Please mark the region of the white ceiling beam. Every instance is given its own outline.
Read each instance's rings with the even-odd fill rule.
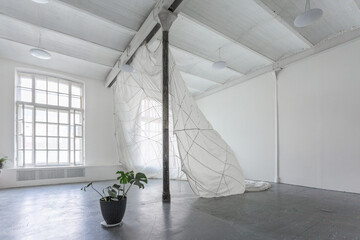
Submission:
[[[59,52],[54,51],[46,49],[44,50],[46,50],[51,53],[55,53],[60,55],[74,59],[76,59],[80,61],[88,62],[89,64],[93,64],[101,67],[106,68],[110,70],[111,68],[111,66],[109,66],[99,63],[91,61],[85,59],[79,58],[66,54]],[[1,36],[0,35],[0,39],[3,40],[9,41],[14,43],[19,44],[32,48],[38,48],[38,46],[30,45],[30,44],[19,41],[12,39],[5,38]],[[41,48],[43,49],[45,48]],[[30,56],[30,53],[29,54]]]
[[[65,2],[61,0],[53,0],[51,1],[58,3],[56,4],[61,4],[68,7],[83,13],[94,17],[101,20],[106,21],[112,24],[114,24],[126,31],[127,31],[131,34],[136,34],[137,30],[133,29],[130,28],[122,25],[116,22],[112,21],[108,19],[92,13],[81,8],[75,6],[71,4]]]
[[[213,32],[227,39],[235,44],[236,44],[242,48],[246,49],[251,52],[273,63],[274,61],[274,60],[253,49],[245,45],[232,37],[229,36],[221,32],[220,32],[198,20],[182,12],[178,14],[182,16],[184,16],[183,17],[195,22],[200,25]]]
[[[178,49],[184,52],[189,54],[210,62],[215,63],[216,61],[216,60],[202,54],[201,55],[197,53],[190,52],[189,50],[182,48],[184,47],[179,47],[178,45],[171,43],[170,46]],[[244,75],[245,74],[235,69],[228,66],[225,68],[227,68],[242,75]]]
[[[310,47],[311,47],[315,46],[307,39],[302,35],[292,26],[285,21],[285,20],[281,18],[281,16],[277,14],[261,0],[254,0],[259,6],[273,17],[281,24],[294,34],[298,38]]]
[[[89,46],[94,46],[95,48],[99,48],[100,51],[112,52],[112,54],[122,55],[121,51],[114,49],[89,41],[78,38],[64,33],[59,32],[46,28],[29,23],[0,13],[0,17],[2,17],[6,18],[10,21],[12,21],[16,22],[21,25],[31,27],[40,31],[41,32],[47,32],[55,34],[59,36],[63,36],[71,40],[69,41],[73,41],[72,40],[78,44],[78,43]],[[35,47],[39,47],[26,41],[26,39],[17,39],[13,38],[8,34],[4,34],[0,29],[0,38],[12,41],[30,46]],[[98,61],[95,61],[83,58],[80,58],[74,55],[70,55],[63,52],[57,51],[53,49],[51,49],[43,48],[43,49],[61,54],[65,56],[67,56],[83,60],[97,64],[109,67],[112,67],[110,66],[102,63]]]
[[[108,75],[105,81],[105,86],[110,88],[120,71],[120,66],[124,64],[129,60],[144,41],[150,33],[158,23],[157,21],[157,17],[160,11],[164,8],[168,9],[175,0],[159,0],[142,25],[139,30],[135,35],[114,66]]]
[[[215,87],[203,93],[194,96],[196,99],[200,99],[241,83],[252,79],[263,74],[273,71],[279,70],[284,68],[291,64],[314,55],[351,42],[360,39],[360,28],[357,29],[347,32],[339,36],[325,40],[316,45],[315,46],[304,51],[288,57],[278,61],[268,66],[259,69],[252,72],[232,81],[227,82],[220,86],[219,87]]]
[[[119,52],[121,55],[122,51],[106,46],[100,44],[92,41],[75,36],[67,34],[63,32],[58,31],[53,29],[43,27],[32,23],[26,22],[17,18],[16,18],[0,12],[0,16],[4,16],[10,19],[13,19],[19,22],[33,26],[39,29],[49,31],[66,36],[70,38],[73,38],[87,43],[90,44],[115,51]]]

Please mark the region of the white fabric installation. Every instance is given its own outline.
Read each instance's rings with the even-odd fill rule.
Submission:
[[[170,178],[175,179],[185,179],[184,173],[194,193],[201,197],[218,197],[245,193],[245,180],[241,169],[231,149],[206,119],[191,96],[177,68],[171,53],[169,57],[170,85],[169,91],[170,95]],[[127,168],[142,171],[150,177],[162,178],[162,108],[161,101],[162,79],[162,54],[161,45],[152,52],[144,45],[138,49],[131,64],[136,69],[134,73],[121,72],[113,86],[114,96],[116,131],[121,163]]]

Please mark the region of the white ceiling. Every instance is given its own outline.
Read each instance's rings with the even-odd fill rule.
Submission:
[[[181,7],[178,17],[170,31],[171,51],[186,83],[193,94],[197,95],[218,87],[228,82],[248,75],[258,69],[310,48],[319,43],[340,33],[354,30],[360,26],[360,0],[312,0],[312,7],[318,7],[324,10],[323,18],[311,26],[304,28],[296,28],[293,24],[294,18],[304,10],[306,0],[187,0]],[[28,0],[0,0],[0,57],[100,80],[104,80],[112,67],[125,49],[155,5],[156,0],[52,0],[47,4],[38,4]],[[54,57],[49,61],[44,61],[33,58],[28,52],[32,47],[38,47],[48,50]],[[227,69],[217,70],[212,68],[212,64],[220,59],[226,61],[228,65]]]

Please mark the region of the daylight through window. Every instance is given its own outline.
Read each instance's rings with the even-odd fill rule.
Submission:
[[[82,165],[84,161],[84,97],[83,84],[59,78],[35,74],[23,73],[18,73],[16,88],[16,125],[17,145],[16,143],[17,166],[21,167],[65,165]]]

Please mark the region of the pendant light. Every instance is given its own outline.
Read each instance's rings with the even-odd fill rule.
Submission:
[[[306,0],[305,12],[297,16],[294,22],[294,25],[297,27],[305,27],[310,25],[314,23],[322,17],[323,13],[322,9],[316,8],[311,9],[310,4],[310,0]]]
[[[45,50],[40,48],[41,44],[41,30],[39,33],[39,39],[38,48],[33,48],[29,50],[30,54],[35,57],[39,59],[46,60],[50,60],[52,57],[50,53]]]
[[[219,70],[223,69],[227,67],[227,63],[226,62],[221,60],[221,53],[220,55],[221,48],[218,49],[219,53],[219,61],[213,63],[212,66],[215,69],[219,69]]]
[[[49,3],[49,0],[32,0],[33,2],[41,4],[45,4]]]

